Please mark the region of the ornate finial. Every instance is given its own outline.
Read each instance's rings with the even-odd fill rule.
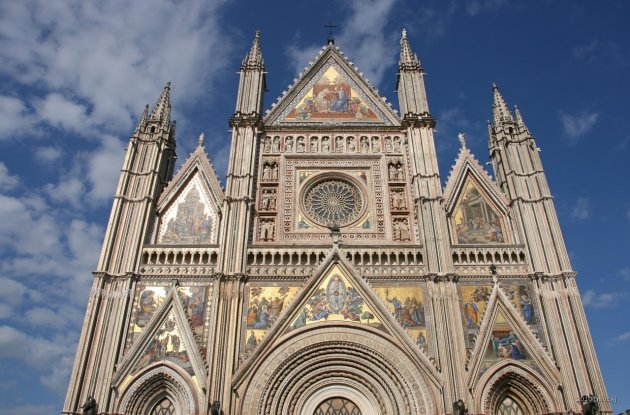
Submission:
[[[515,105],[514,113],[515,117],[515,120],[518,126],[520,127],[529,134],[529,131],[525,123],[521,113],[517,105]]]
[[[496,84],[497,83],[493,83],[493,107],[494,123],[497,124],[504,122],[513,122],[514,120],[512,115]]]
[[[257,30],[251,47],[249,51],[243,60],[241,65],[241,69],[264,69],[264,64],[260,44],[260,37],[261,33],[260,30]]]
[[[170,96],[170,91],[171,83],[169,80],[166,84],[161,95],[158,100],[154,109],[150,117],[152,121],[160,121],[164,125],[170,124],[170,115],[171,111]]]
[[[399,69],[403,67],[407,69],[421,69],[420,63],[417,55],[413,52],[409,42],[407,38],[407,33],[406,29],[403,29],[401,38],[400,42],[401,48],[400,54]]]
[[[464,133],[460,132],[459,134],[458,132],[458,138],[460,143],[460,147],[463,149],[467,148],[466,147],[466,144],[465,137]]]
[[[331,22],[328,23],[328,24],[324,26],[325,28],[329,29],[327,43],[332,45],[334,42],[333,29],[337,27],[336,25],[335,25]]]
[[[205,134],[202,132],[199,137],[198,140],[198,147],[204,147],[205,143]]]

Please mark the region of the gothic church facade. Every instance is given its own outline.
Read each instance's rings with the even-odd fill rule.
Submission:
[[[421,65],[403,31],[397,79],[399,114],[392,108],[334,43],[330,41],[263,117],[265,71],[258,32],[241,66],[236,109],[230,121],[232,138],[226,186],[222,189],[200,139],[197,147],[175,174],[175,122],[170,120],[169,84],[151,113],[147,107],[131,137],[118,184],[63,411],[77,414],[89,395],[97,401],[98,413],[137,415],[242,414],[373,415],[454,413],[453,403],[460,400],[474,414],[539,414],[581,412],[580,395],[607,395],[536,143],[517,108],[513,114],[495,85],[493,89],[493,122],[488,124],[488,146],[496,180],[488,174],[461,140],[461,149],[444,188],[441,182],[433,137],[435,122],[429,109]]]

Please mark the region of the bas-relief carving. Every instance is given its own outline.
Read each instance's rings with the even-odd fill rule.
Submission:
[[[472,180],[468,180],[458,200],[454,211],[453,220],[457,240],[456,243],[463,244],[505,243],[505,236],[504,227],[499,216],[491,205],[486,200]]]
[[[263,211],[275,211],[276,209],[277,193],[275,189],[263,189],[260,202],[260,209]]]
[[[245,350],[250,351],[254,349],[270,327],[275,322],[286,305],[290,302],[297,292],[298,287],[288,285],[266,286],[259,286],[250,286],[248,290],[248,303],[245,315],[246,321],[246,329]]]
[[[381,323],[355,288],[349,282],[338,267],[334,267],[307,301],[302,306],[297,318],[293,322],[290,328],[295,329],[311,324],[323,324],[328,321],[345,321],[368,325],[382,329]]]
[[[217,215],[215,210],[212,206],[199,177],[195,176],[185,188],[172,205],[166,211],[162,216],[161,221],[161,227],[158,239],[160,243],[171,244],[204,244],[213,243],[215,239],[217,223]]]
[[[259,241],[274,241],[275,239],[276,230],[275,223],[275,219],[261,219],[259,226]]]
[[[329,66],[316,82],[305,94],[285,118],[283,122],[298,121],[359,121],[380,121],[377,115],[368,105],[365,99],[351,85],[345,73],[341,72],[334,66]]]
[[[386,286],[384,287],[375,287],[374,291],[383,301],[398,323],[407,330],[409,334],[419,347],[426,349],[427,342],[426,317],[423,301],[423,296],[422,289],[418,286]]]

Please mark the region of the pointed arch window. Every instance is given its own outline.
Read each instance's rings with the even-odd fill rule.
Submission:
[[[362,414],[358,406],[352,401],[348,399],[340,397],[334,397],[326,400],[321,403],[315,410],[313,415],[362,415]]]
[[[508,396],[504,398],[498,406],[497,411],[496,410],[497,415],[525,415],[520,405],[512,398]]]
[[[150,413],[150,415],[176,415],[175,407],[172,401],[165,397],[156,404]]]

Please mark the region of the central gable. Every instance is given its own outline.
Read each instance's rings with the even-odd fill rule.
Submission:
[[[377,92],[337,48],[330,45],[325,47],[318,58],[294,84],[279,99],[267,116],[266,124],[280,126],[324,124],[329,125],[376,125],[389,126],[398,124],[398,117]]]

